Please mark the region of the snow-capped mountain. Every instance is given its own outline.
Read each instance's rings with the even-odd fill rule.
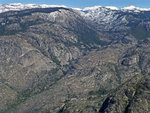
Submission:
[[[136,7],[132,5],[127,7],[121,8],[122,11],[133,11],[137,12],[142,11],[150,11],[150,8],[144,8]]]
[[[116,10],[110,8],[98,6],[94,7],[88,7],[83,9],[82,11],[84,12],[84,16],[94,21],[98,21],[96,22],[100,21],[103,22],[107,22],[111,20],[112,21],[116,19],[117,17],[118,16],[113,16],[116,12],[118,10],[114,9]]]
[[[63,5],[48,5],[44,4],[40,5],[34,4],[26,4],[16,3],[12,3],[10,4],[0,4],[0,13],[10,11],[14,11],[28,9],[37,8],[41,8],[56,7],[67,7]],[[136,11],[134,12],[143,11],[150,11],[150,8],[142,8],[136,7],[132,5],[131,6],[125,7],[120,9],[116,7],[112,6],[104,6],[106,7],[98,6],[90,7],[86,7],[83,9],[77,8],[73,8],[71,9],[77,10],[88,11],[92,11],[96,10],[100,8],[103,9],[101,8],[108,10],[115,10],[130,11]]]
[[[102,8],[102,7],[103,6],[96,6],[92,7],[86,7],[82,10],[84,11],[89,10],[94,10],[100,8]],[[119,8],[112,6],[107,6],[103,7],[103,8],[106,8],[112,10],[119,10]]]
[[[79,10],[83,13],[80,13],[87,18],[88,18],[93,21],[97,21],[99,23],[103,23],[104,21],[104,24],[109,23],[111,21],[115,21],[118,17],[119,16],[118,13],[125,12],[130,12],[137,13],[145,11],[150,11],[150,8],[142,8],[136,7],[132,5],[131,6],[122,8],[120,9],[116,7],[112,6],[107,6],[103,7],[101,6],[87,7],[83,9]],[[124,18],[123,20],[125,20]]]
[[[121,27],[122,25],[126,25],[130,23],[131,21],[131,19],[136,20],[136,17],[133,16],[137,15],[140,15],[145,12],[146,13],[147,11],[147,14],[150,10],[149,8],[141,8],[133,6],[126,7],[119,9],[117,7],[109,6],[104,7],[100,6],[95,6],[93,7],[87,7],[79,11],[81,11],[81,16],[82,14],[84,18],[90,20],[95,23],[96,23],[96,24],[99,29],[104,29],[102,30],[108,31],[112,30],[114,31],[121,29],[121,30],[123,29],[125,30],[129,28],[125,27]],[[125,14],[128,13],[129,15]]]
[[[128,22],[125,17],[126,16],[121,16],[123,11],[122,11],[119,9],[115,7],[110,6],[104,7],[100,6],[97,6],[93,7],[89,7],[85,8],[82,10],[81,11],[82,13],[81,14],[85,19],[90,20],[98,25],[97,27],[99,28],[107,31],[111,29],[115,29],[114,26],[115,24],[115,26],[119,26],[121,24],[127,24]]]
[[[141,8],[133,6],[125,7],[120,9],[116,7],[112,6],[104,6],[106,7],[100,6],[95,6],[93,7],[85,7],[84,9],[76,8],[71,8],[75,11],[76,11],[87,20],[88,20],[92,21],[95,25],[96,26],[100,29],[102,29],[106,31],[110,31],[111,30],[115,31],[119,29],[121,29],[122,31],[122,27],[119,26],[123,25],[127,25],[128,24],[132,15],[130,15],[131,17],[126,17],[128,16],[124,13],[128,12],[133,14],[137,14],[144,11],[145,12],[146,12],[150,11],[150,8]],[[6,4],[0,5],[0,13],[10,11],[17,11],[26,9],[39,8],[43,8],[58,7],[62,7],[67,8],[66,6],[62,5],[49,5],[43,4],[45,5],[29,4],[14,3],[10,4]],[[123,28],[124,29],[128,29],[124,27]]]
[[[44,5],[30,4],[25,4],[17,3],[13,3],[11,4],[4,4],[0,5],[0,13],[10,11],[15,11],[27,9],[38,8],[42,8],[55,7],[67,7],[63,5],[50,5],[42,4]]]

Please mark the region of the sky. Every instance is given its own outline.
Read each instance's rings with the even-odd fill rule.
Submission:
[[[137,7],[146,8],[150,8],[150,0],[0,0],[0,4],[18,3],[29,4],[41,4],[56,5],[64,5],[68,7],[79,8],[89,7],[94,6],[99,6],[97,5],[104,6],[115,6],[119,8],[122,8],[128,6],[133,5]]]

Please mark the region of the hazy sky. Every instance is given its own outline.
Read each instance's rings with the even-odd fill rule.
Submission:
[[[69,7],[74,7],[83,8],[89,6],[94,6],[98,5],[103,6],[115,6],[120,8],[121,7],[129,6],[130,5],[134,5],[138,7],[146,8],[150,8],[150,0],[0,0],[0,4],[16,3],[22,3],[26,4],[31,3],[38,4],[42,4],[57,5],[65,5]]]

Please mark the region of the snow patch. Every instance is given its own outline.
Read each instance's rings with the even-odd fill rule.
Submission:
[[[125,7],[120,10],[128,10],[131,11],[129,10],[136,11],[150,11],[150,8],[142,8],[131,5],[132,6]]]
[[[119,8],[112,6],[106,6],[106,8],[108,8],[112,10],[119,10]]]
[[[84,11],[89,10],[94,10],[99,8],[103,6],[95,6],[93,7],[86,7],[82,10]]]
[[[83,9],[77,8],[71,8],[75,10],[81,11]]]

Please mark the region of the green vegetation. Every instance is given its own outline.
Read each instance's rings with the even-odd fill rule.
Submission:
[[[62,63],[58,60],[56,56],[51,55],[52,61],[56,63],[56,64],[60,66],[60,63]]]
[[[69,111],[63,108],[62,108],[56,113],[71,113]]]
[[[24,32],[27,31],[30,26],[40,24],[44,21],[42,19],[38,19],[38,18],[35,20],[27,21],[23,22],[21,21],[25,16],[29,16],[33,14],[31,13],[38,13],[36,12],[43,13],[48,13],[59,10],[60,8],[48,8],[43,9],[39,8],[34,8],[36,9],[31,9],[23,11],[17,11],[14,13],[4,13],[0,14],[0,17],[5,19],[3,20],[5,21],[0,22],[3,23],[5,23],[5,25],[0,25],[0,36],[7,35],[14,35],[20,32]],[[12,24],[16,24],[15,23],[19,25],[20,25],[20,26],[19,30],[14,29],[8,30],[7,27],[8,26]],[[13,20],[9,19],[9,17],[14,18]],[[61,9],[65,9],[63,8],[61,8]]]
[[[53,78],[53,77],[50,79],[52,80],[47,81],[44,83],[40,83],[34,88],[25,90],[19,93],[18,91],[18,95],[16,99],[13,104],[9,105],[8,105],[7,109],[3,110],[0,111],[0,113],[5,113],[16,107],[20,104],[24,102],[29,98],[36,95],[41,93],[45,91],[50,89],[52,87],[49,87],[57,83],[57,81],[61,79],[63,76],[63,75],[59,77],[57,77],[57,76]],[[49,75],[50,76],[54,76],[54,74],[56,74],[59,69],[57,68],[55,69],[54,69],[50,71],[45,73],[45,74],[48,73]],[[36,91],[35,93],[35,89],[39,89]]]
[[[150,32],[145,29],[144,26],[135,26],[135,28],[132,28],[130,32],[135,38],[139,40],[143,40],[149,37],[147,36],[150,36]]]
[[[22,95],[18,95],[18,96],[13,104],[9,105],[8,105],[7,109],[3,110],[0,111],[0,113],[6,113],[10,111],[8,110],[12,110],[10,109],[14,108],[26,100]]]
[[[100,40],[100,37],[97,32],[92,29],[91,29],[86,25],[84,25],[84,21],[83,23],[78,23],[78,25],[77,27],[76,25],[77,29],[75,29],[75,31],[78,36],[79,38],[80,36],[79,41],[80,41],[84,43],[85,44],[89,44],[87,45],[92,44],[107,45],[107,42],[103,41]]]
[[[97,91],[91,91],[90,90],[89,95],[104,95],[109,93],[110,91],[111,90],[107,90],[103,88],[101,88]]]
[[[38,19],[37,20],[29,21],[24,22],[26,23],[21,23],[20,19],[18,18],[17,24],[21,26],[20,27],[17,31],[17,29],[10,29],[12,30],[7,29],[7,25],[8,26],[12,24],[14,24],[14,23],[9,20],[7,20],[11,22],[8,23],[4,26],[0,26],[0,36],[7,35],[14,35],[21,32],[26,32],[30,26],[40,24],[42,23],[42,21]]]

